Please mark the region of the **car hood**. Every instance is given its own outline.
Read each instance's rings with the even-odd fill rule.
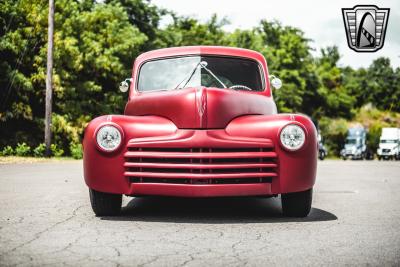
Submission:
[[[128,103],[125,109],[125,114],[138,116],[153,115],[165,117],[172,121],[178,128],[205,129],[212,129],[225,128],[230,121],[237,117],[245,115],[267,115],[276,114],[276,106],[271,97],[265,96],[254,92],[238,91],[230,89],[226,89],[199,87],[195,87],[178,90],[152,92],[142,93],[133,97]]]

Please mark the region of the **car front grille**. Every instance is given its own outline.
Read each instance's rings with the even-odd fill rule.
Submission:
[[[128,151],[125,154],[125,175],[131,183],[161,183],[184,184],[236,184],[259,183],[271,183],[273,178],[277,176],[277,156],[272,147],[261,148],[257,147],[235,148],[176,148],[154,147],[128,147]]]

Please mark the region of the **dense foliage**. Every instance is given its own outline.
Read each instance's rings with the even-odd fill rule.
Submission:
[[[212,16],[209,21],[203,23],[191,17],[181,17],[168,10],[161,9],[144,0],[108,0],[104,1],[84,0],[57,0],[55,22],[53,134],[55,142],[54,153],[80,156],[79,138],[86,123],[99,114],[121,113],[127,97],[116,90],[119,81],[129,76],[133,59],[142,52],[163,47],[190,45],[223,45],[247,48],[259,51],[266,56],[270,72],[280,77],[284,82],[283,88],[274,94],[280,112],[301,112],[323,122],[322,126],[333,120],[331,133],[343,131],[343,119],[356,120],[362,106],[371,103],[381,110],[400,112],[400,68],[392,69],[389,58],[378,58],[367,68],[354,69],[337,65],[340,57],[337,47],[328,47],[322,50],[317,58],[312,56],[310,42],[301,30],[272,21],[263,20],[254,29],[226,32],[223,28],[229,21]],[[37,0],[2,0],[0,5],[0,151],[3,147],[9,154],[13,146],[21,154],[41,155],[43,151],[44,104],[47,39],[47,1]],[[160,20],[167,15],[172,19],[171,23],[160,29]],[[339,133],[328,140],[333,148],[341,138]],[[330,127],[323,127],[328,132]]]

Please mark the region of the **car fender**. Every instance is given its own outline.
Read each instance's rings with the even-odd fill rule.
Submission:
[[[274,144],[274,148],[278,156],[278,168],[279,178],[272,186],[273,192],[280,193],[303,191],[312,188],[315,182],[317,165],[318,150],[317,131],[311,119],[304,115],[292,114],[278,114],[274,115],[257,115],[243,116],[232,120],[226,128],[228,135],[259,138],[266,138],[271,139]],[[306,132],[306,140],[302,148],[296,151],[287,151],[281,144],[279,135],[282,128],[289,124],[296,124],[301,126]]]
[[[91,188],[100,191],[105,191],[101,189],[107,188],[107,192],[112,193],[120,193],[122,192],[129,193],[129,183],[126,181],[122,182],[111,178],[114,177],[124,177],[124,154],[126,151],[126,145],[128,141],[134,138],[169,135],[175,133],[177,129],[175,125],[169,120],[165,118],[157,116],[136,116],[114,115],[106,115],[94,119],[88,125],[85,130],[83,141],[83,162],[85,182]],[[95,135],[99,127],[106,124],[116,124],[123,130],[123,138],[120,147],[112,152],[106,152],[102,151],[98,148]]]

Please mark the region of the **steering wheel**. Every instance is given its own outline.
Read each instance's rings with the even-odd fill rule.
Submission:
[[[244,85],[233,85],[228,88],[236,90],[238,89],[242,89],[252,91],[252,89]]]

